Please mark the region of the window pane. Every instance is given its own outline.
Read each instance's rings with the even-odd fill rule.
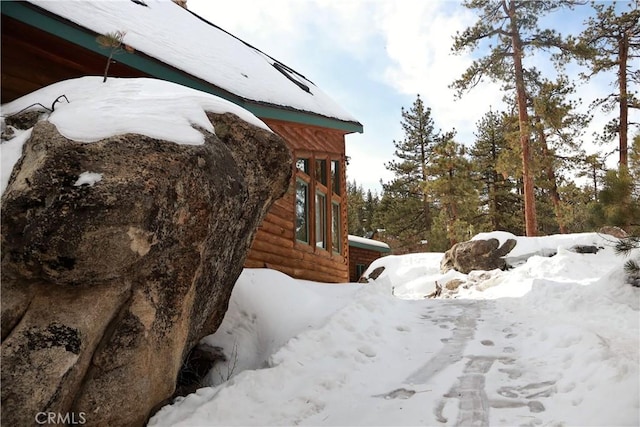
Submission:
[[[296,239],[304,242],[309,243],[308,220],[308,186],[304,181],[298,180],[296,182]]]
[[[327,184],[327,164],[326,160],[316,160],[315,177],[316,181],[317,181],[326,186]]]
[[[309,173],[309,169],[308,164],[309,163],[308,159],[304,158],[298,158],[296,161],[296,165],[297,169],[307,174]]]
[[[331,175],[333,192],[338,195],[340,195],[340,180],[339,165],[339,161],[334,159],[331,163]]]
[[[323,194],[318,192],[316,195],[316,204],[315,208],[316,218],[316,246],[326,249],[326,196]]]
[[[336,203],[332,203],[332,245],[333,251],[337,253],[341,253],[341,247],[342,243],[341,238],[340,215],[340,205]]]

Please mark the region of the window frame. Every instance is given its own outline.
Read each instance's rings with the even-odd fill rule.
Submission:
[[[308,242],[298,239],[296,231],[294,239],[297,248],[332,257],[346,257],[346,246],[344,242],[344,228],[342,211],[345,206],[342,193],[342,176],[345,158],[343,154],[312,151],[299,150],[295,152],[294,172],[295,180],[294,211],[297,206],[297,193],[298,179],[307,184],[308,196]],[[322,198],[324,207],[317,206],[319,194]],[[302,160],[306,160],[304,169],[297,168]],[[322,230],[318,229],[318,221],[323,221]],[[297,210],[295,212],[297,225]],[[334,242],[335,237],[338,241]]]
[[[295,217],[295,228],[294,232],[295,240],[302,243],[306,244],[310,244],[311,239],[310,232],[310,216],[309,183],[299,177],[296,176],[295,183],[294,209]],[[306,240],[301,239],[299,238],[298,227],[299,212],[298,209],[298,194],[299,185],[303,187],[305,191],[304,210],[304,223]]]

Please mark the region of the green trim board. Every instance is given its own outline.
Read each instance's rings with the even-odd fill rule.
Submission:
[[[383,253],[387,253],[391,252],[391,248],[387,248],[377,245],[369,244],[362,242],[358,242],[350,240],[348,242],[350,247],[354,247],[378,252]]]
[[[340,130],[345,131],[350,133],[354,132],[363,133],[363,127],[361,123],[348,122],[297,110],[291,110],[280,108],[267,106],[263,104],[254,104],[247,100],[238,104],[248,110],[258,117],[262,118],[279,120],[316,126]]]
[[[136,69],[156,78],[168,81],[215,95],[234,103],[244,108],[260,118],[273,119],[329,128],[340,130],[350,133],[354,132],[363,133],[363,125],[356,122],[350,122],[284,107],[266,104],[242,98],[162,62],[141,52],[136,51],[132,54],[122,54],[118,56],[118,61],[128,66]],[[47,32],[77,45],[106,57],[106,52],[100,48],[96,41],[98,34],[44,11],[36,6],[21,1],[0,1],[0,13]]]

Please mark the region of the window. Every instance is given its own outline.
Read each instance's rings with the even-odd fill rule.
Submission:
[[[295,188],[296,234],[295,240],[299,243],[307,244],[317,253],[323,250],[327,251],[329,255],[340,255],[344,253],[345,249],[343,241],[344,236],[342,216],[343,202],[341,194],[342,162],[336,155],[332,158],[325,154],[317,159],[313,153],[305,152],[296,153]]]
[[[334,253],[340,254],[342,244],[341,239],[340,216],[340,204],[333,201],[332,206],[332,249]]]
[[[332,187],[333,193],[337,194],[335,195],[340,195],[340,180],[339,165],[339,161],[337,160],[332,160],[331,163],[331,171]]]
[[[309,244],[309,220],[308,216],[309,206],[309,197],[308,184],[300,179],[296,179],[296,239]]]
[[[327,235],[326,230],[326,197],[322,192],[317,192],[316,195],[315,207],[316,233],[316,246],[320,248],[326,249],[326,239]]]
[[[358,278],[362,277],[362,276],[366,270],[366,265],[364,264],[356,264],[356,274]]]
[[[326,160],[322,159],[317,159],[315,163],[315,177],[316,181],[320,183],[325,186],[327,185],[327,164]]]
[[[296,166],[298,170],[306,174],[309,174],[309,160],[305,158],[298,158],[296,162]]]

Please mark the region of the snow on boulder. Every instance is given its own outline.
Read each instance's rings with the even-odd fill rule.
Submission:
[[[2,144],[3,172],[6,167],[5,148],[18,157],[1,200],[2,261],[1,270],[2,314],[2,420],[8,425],[30,425],[36,413],[85,413],[93,425],[143,425],[154,407],[172,395],[185,357],[201,338],[214,332],[222,321],[232,291],[257,228],[273,202],[284,194],[290,179],[293,160],[285,142],[248,113],[216,97],[165,82],[148,79],[111,79],[103,85],[98,78],[84,78],[56,84],[3,106],[3,114],[11,114],[37,102],[52,110],[30,129],[16,132],[20,147],[10,141]],[[66,97],[52,105],[61,94]]]
[[[609,235],[604,235],[597,233],[579,233],[532,237],[516,236],[511,233],[500,231],[492,231],[494,232],[480,233],[471,239],[472,241],[479,240],[496,239],[502,244],[509,239],[515,240],[516,246],[504,256],[507,265],[511,267],[523,264],[532,256],[538,256],[547,257],[555,255],[561,250],[572,250],[576,251],[576,247],[593,247],[597,248],[615,243],[618,239]]]

